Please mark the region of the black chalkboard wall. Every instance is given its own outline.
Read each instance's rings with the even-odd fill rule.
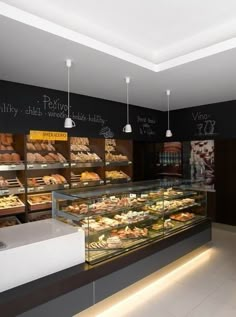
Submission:
[[[236,127],[235,123],[236,111],[236,101],[228,101],[224,102],[189,108],[181,109],[172,111],[170,116],[171,128],[174,136],[173,139],[180,141],[190,140],[207,139],[217,139],[236,138]]]
[[[5,81],[0,81],[0,132],[24,133],[28,133],[30,129],[38,130],[67,131],[70,135],[79,136],[114,138],[127,138],[137,140],[157,141],[161,135],[163,119],[162,121],[163,112],[135,106],[130,106],[130,119],[133,130],[132,134],[126,134],[121,130],[126,123],[126,105],[121,103],[75,94],[71,94],[71,108],[70,110],[71,116],[76,123],[76,127],[71,129],[64,129],[64,120],[67,115],[67,93],[65,92],[22,84]]]

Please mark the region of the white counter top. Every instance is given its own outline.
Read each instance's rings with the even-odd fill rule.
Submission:
[[[0,229],[0,241],[7,245],[5,248],[0,249],[0,292],[8,289],[56,272],[84,262],[85,260],[85,239],[83,231],[53,219],[45,220],[8,227]]]
[[[74,233],[78,231],[78,229],[53,219],[44,220],[33,222],[28,223],[21,225],[17,225],[9,227],[0,228],[0,241],[4,242],[7,245],[5,249],[9,249],[19,247],[38,242],[70,234]]]

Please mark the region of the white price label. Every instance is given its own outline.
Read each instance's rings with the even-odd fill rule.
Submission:
[[[30,192],[34,191],[34,188],[32,187],[28,187],[28,192]]]
[[[103,182],[101,179],[100,184],[104,184],[104,180]]]
[[[25,192],[25,189],[24,188],[20,188],[19,187],[18,192],[21,193]]]
[[[41,168],[45,168],[49,165],[46,164],[41,164]]]
[[[136,194],[130,194],[130,198],[136,198],[137,197]]]
[[[148,196],[148,194],[141,194],[141,198],[147,198]]]
[[[63,163],[64,168],[65,167],[68,167],[69,165],[69,163]]]
[[[132,164],[132,161],[128,161],[128,164]]]
[[[10,165],[10,168],[14,169],[15,167],[16,169],[16,165]]]
[[[86,186],[90,183],[87,182],[84,182],[83,185]]]
[[[64,184],[64,188],[69,188],[69,184]]]
[[[107,167],[109,164],[110,166],[110,162],[106,162]]]
[[[110,180],[106,180],[107,185],[108,184],[112,182]]]
[[[40,191],[44,190],[44,186],[39,186],[37,189]]]
[[[71,166],[76,166],[76,163],[71,163]]]
[[[34,165],[33,164],[29,164],[28,163],[27,168],[30,169],[34,168]]]

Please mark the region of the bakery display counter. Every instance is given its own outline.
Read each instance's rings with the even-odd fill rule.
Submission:
[[[206,193],[194,190],[190,187],[180,188],[161,188],[159,181],[151,181],[117,185],[109,188],[104,186],[97,189],[79,191],[73,190],[53,192],[53,217],[58,219],[73,226],[83,228],[86,235],[86,259],[91,265],[114,256],[127,252],[131,249],[142,245],[147,244],[156,239],[162,239],[166,236],[198,223],[206,219]]]
[[[0,292],[1,292],[36,279],[84,262],[84,233],[55,220],[50,219],[4,228],[0,229],[0,240],[5,246],[0,253],[0,266],[1,272],[5,272],[1,276]],[[79,249],[76,248],[79,244]]]

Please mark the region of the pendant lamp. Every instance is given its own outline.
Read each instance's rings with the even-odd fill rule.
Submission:
[[[129,122],[129,89],[130,77],[125,77],[125,79],[127,87],[127,122],[123,129],[123,132],[127,133],[131,133],[132,132],[132,128]]]
[[[68,106],[67,104],[68,108],[68,112],[67,117],[66,119],[65,117],[64,128],[70,128],[75,127],[75,123],[70,117],[70,70],[72,63],[73,62],[69,59],[66,60],[66,65],[68,72]]]
[[[166,90],[167,99],[168,113],[168,124],[166,132],[166,137],[172,137],[172,133],[170,129],[170,121],[169,117],[170,111],[170,101],[169,103],[170,95],[170,90]]]

